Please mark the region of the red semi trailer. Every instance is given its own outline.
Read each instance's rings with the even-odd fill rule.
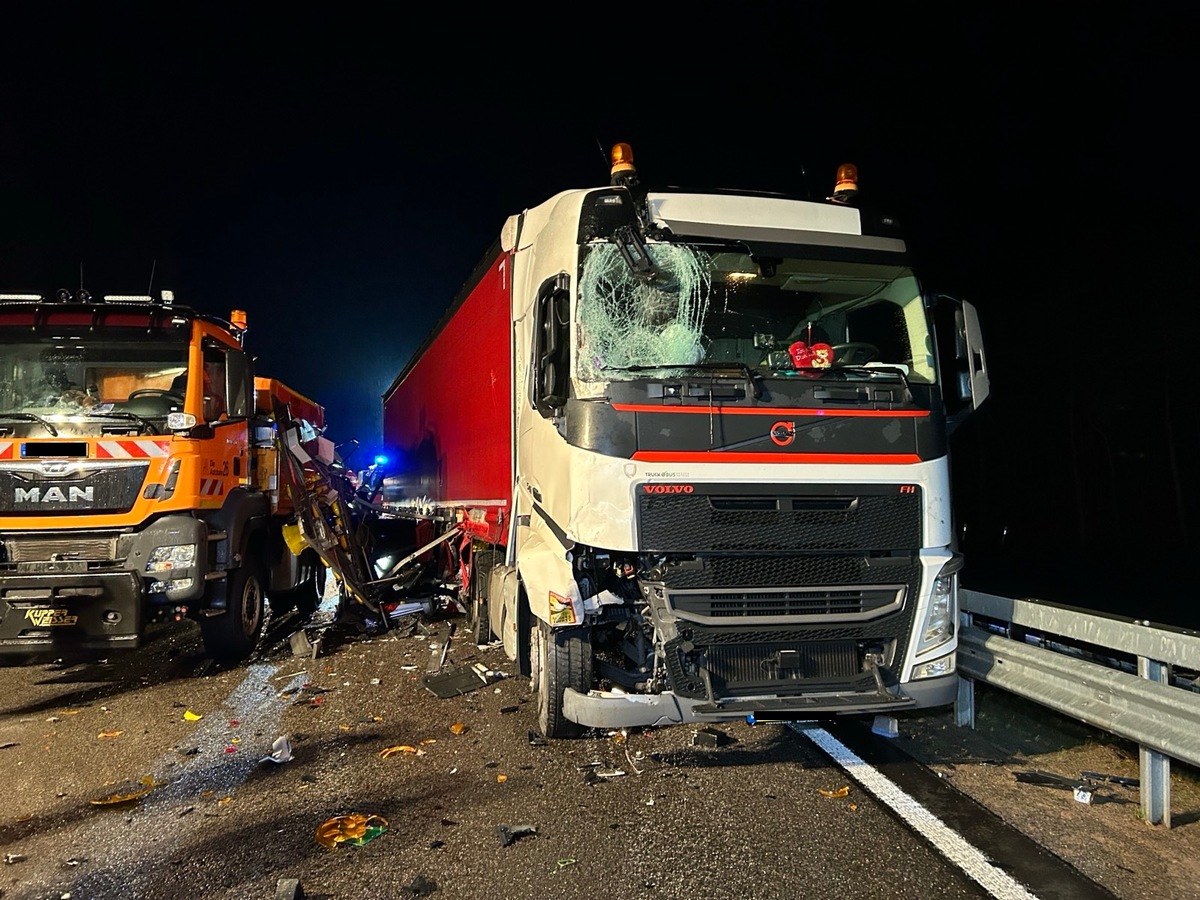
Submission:
[[[530,675],[543,734],[566,738],[586,728],[881,712],[952,703],[956,689],[957,554],[951,518],[948,433],[988,395],[987,371],[973,307],[924,293],[894,220],[858,205],[854,167],[842,167],[834,194],[818,201],[763,194],[647,188],[640,183],[628,144],[613,149],[610,184],[563,192],[511,218],[437,326],[383,395],[385,442],[397,462],[384,483],[384,507],[424,518],[432,539],[465,536],[444,575],[457,579],[476,642],[501,638],[506,654]]]

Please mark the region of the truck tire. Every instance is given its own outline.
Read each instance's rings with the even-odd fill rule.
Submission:
[[[200,617],[201,632],[206,651],[213,659],[223,662],[241,662],[252,653],[260,637],[264,622],[265,600],[262,576],[250,565],[229,571],[227,578],[227,610],[221,615]]]
[[[467,624],[470,638],[477,645],[490,643],[492,639],[487,596],[487,586],[489,574],[500,558],[500,554],[491,548],[473,552],[467,607]]]
[[[553,629],[546,623],[538,619],[531,631],[531,686],[537,701],[538,725],[543,735],[548,738],[578,738],[584,731],[584,727],[566,718],[563,712],[563,690],[569,687],[584,692],[590,689],[592,672],[592,648],[588,628]]]
[[[318,563],[307,579],[291,590],[271,592],[270,598],[273,613],[282,614],[294,609],[303,617],[311,616],[319,607],[323,597],[326,580],[326,569],[323,563]]]

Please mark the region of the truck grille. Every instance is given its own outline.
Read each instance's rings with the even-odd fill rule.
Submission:
[[[915,485],[802,485],[780,492],[777,486],[739,485],[687,485],[688,492],[662,494],[641,492],[638,496],[639,543],[643,550],[663,552],[716,551],[735,552],[813,550],[870,550],[879,548],[917,550],[921,546],[921,492]]]
[[[672,686],[682,696],[719,702],[754,696],[799,697],[823,693],[879,696],[881,687],[896,683],[892,669],[912,630],[913,602],[921,589],[922,495],[917,485],[802,485],[781,492],[777,485],[686,485],[682,492],[639,494],[637,511],[641,550],[661,557],[640,582],[645,598],[678,621],[678,636],[666,642],[665,655]]]
[[[149,460],[121,460],[95,464],[72,464],[65,466],[66,472],[50,471],[44,463],[10,464],[0,474],[0,513],[52,515],[72,512],[109,513],[126,512],[132,508],[140,493],[149,467]]]
[[[67,560],[107,561],[113,559],[117,552],[117,538],[103,536],[66,539],[60,537],[50,538],[29,537],[11,538],[3,541],[4,553],[4,561],[14,563],[51,560],[55,558]]]
[[[823,617],[841,621],[867,618],[900,609],[905,595],[905,584],[867,588],[821,587],[765,590],[749,589],[738,591],[693,591],[669,592],[669,604],[680,618],[697,621],[718,620],[760,620],[765,618],[800,617],[810,620]]]

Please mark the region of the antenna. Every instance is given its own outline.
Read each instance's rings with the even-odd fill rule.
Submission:
[[[146,294],[149,296],[152,296],[152,289],[156,266],[156,259],[152,260],[152,264],[149,283]]]
[[[84,287],[83,270],[83,264],[81,260],[79,265],[80,283],[80,290],[82,291]]]

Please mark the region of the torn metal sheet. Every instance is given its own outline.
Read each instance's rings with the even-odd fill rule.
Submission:
[[[447,699],[471,692],[498,680],[497,673],[480,663],[477,663],[469,669],[450,669],[444,672],[428,674],[422,678],[422,684],[429,690],[441,699]]]

